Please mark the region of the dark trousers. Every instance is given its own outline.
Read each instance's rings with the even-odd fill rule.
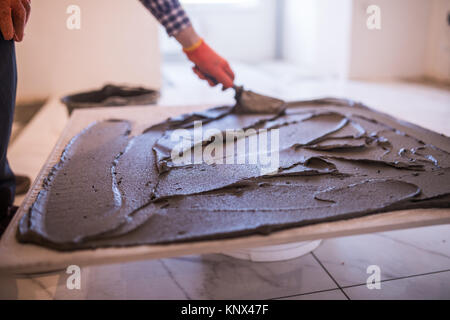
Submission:
[[[8,207],[13,204],[15,192],[15,179],[6,157],[8,144],[10,138],[14,112],[16,94],[17,76],[16,65],[15,48],[14,41],[5,41],[0,31],[0,218],[5,214]]]

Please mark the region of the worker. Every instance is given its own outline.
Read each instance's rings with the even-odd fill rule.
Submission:
[[[26,192],[27,187],[24,187],[24,183],[29,185],[29,179],[22,176],[15,176],[12,172],[6,157],[8,144],[11,133],[15,103],[17,74],[14,41],[21,41],[23,38],[25,25],[28,20],[30,13],[30,0],[0,0],[0,108],[0,235],[3,233],[17,208],[12,206],[15,194]]]
[[[6,156],[8,144],[10,138],[15,104],[17,75],[14,41],[18,42],[22,41],[26,24],[30,15],[31,7],[31,0],[0,0],[0,129],[0,237],[6,228],[18,208],[13,206],[14,198],[18,191],[24,191],[23,185],[27,180],[23,177],[14,175],[10,167]],[[166,29],[168,35],[174,37],[181,45],[188,59],[194,63],[193,70],[198,77],[207,81],[211,87],[221,83],[223,90],[233,87],[234,74],[227,61],[220,56],[212,49],[207,44],[195,31],[187,15],[177,0],[139,0]]]
[[[207,81],[212,86],[222,84],[223,90],[233,87],[234,74],[227,61],[220,56],[206,44],[204,40],[197,34],[185,12],[177,0],[139,0],[154,16],[165,28],[169,36],[173,36],[181,45],[189,60],[194,63],[193,70],[199,78]]]

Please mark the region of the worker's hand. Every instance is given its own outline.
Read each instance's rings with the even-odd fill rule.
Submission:
[[[24,34],[24,30],[30,14],[31,8],[31,0],[0,0],[0,29],[5,40],[11,40],[13,39],[18,42],[22,41]]]
[[[234,74],[227,61],[220,56],[213,50],[201,39],[199,43],[190,48],[183,49],[187,56],[195,65],[193,68],[194,72],[203,80],[207,80],[210,85],[214,86],[221,82],[224,90],[232,87],[234,82]]]

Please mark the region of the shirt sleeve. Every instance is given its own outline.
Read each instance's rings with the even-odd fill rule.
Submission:
[[[164,27],[169,36],[174,36],[185,28],[191,25],[190,20],[183,9],[178,0],[139,0],[152,14]]]

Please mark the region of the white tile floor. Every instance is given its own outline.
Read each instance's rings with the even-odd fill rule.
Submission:
[[[417,276],[407,277],[390,281],[382,282],[380,290],[368,290],[366,286],[359,286],[342,289],[350,299],[359,300],[384,299],[396,299],[400,298],[425,300],[430,299],[436,300],[439,299],[450,299],[450,271],[445,272],[439,272]]]
[[[125,298],[140,299],[346,299],[450,299],[450,225],[437,226],[325,240],[314,253],[290,261],[266,263],[251,263],[220,255],[193,256],[102,266],[87,267],[82,269],[82,290],[68,290],[66,286],[68,275],[63,272],[53,274],[15,278],[0,278],[0,299],[121,299]],[[289,100],[327,96],[346,97],[362,101],[375,108],[450,136],[450,91],[416,84],[396,82],[383,83],[337,82],[330,79],[312,79],[288,66],[276,64],[268,64],[258,68],[236,65],[237,83],[244,83],[252,89]],[[68,119],[64,109],[55,99],[44,108],[17,139],[9,152],[10,159],[16,171],[35,177]],[[214,104],[229,104],[233,102],[233,93],[210,89],[191,74],[186,66],[172,65],[164,68],[165,82],[161,105]],[[378,265],[381,270],[381,289],[369,290],[365,284],[369,275],[366,271],[369,265]],[[422,111],[418,113],[407,112],[411,105],[420,106]]]
[[[378,265],[381,269],[381,280],[389,280],[409,276],[418,275],[430,272],[436,272],[450,269],[450,225],[444,225],[427,228],[421,228],[399,231],[338,238],[330,241],[325,241],[315,252],[316,257],[318,258],[340,286],[348,286],[366,283],[368,275],[366,271],[369,265]]]
[[[340,289],[336,289],[332,290],[322,291],[319,292],[304,294],[297,295],[283,298],[280,298],[280,300],[347,300],[347,298],[344,294]]]

